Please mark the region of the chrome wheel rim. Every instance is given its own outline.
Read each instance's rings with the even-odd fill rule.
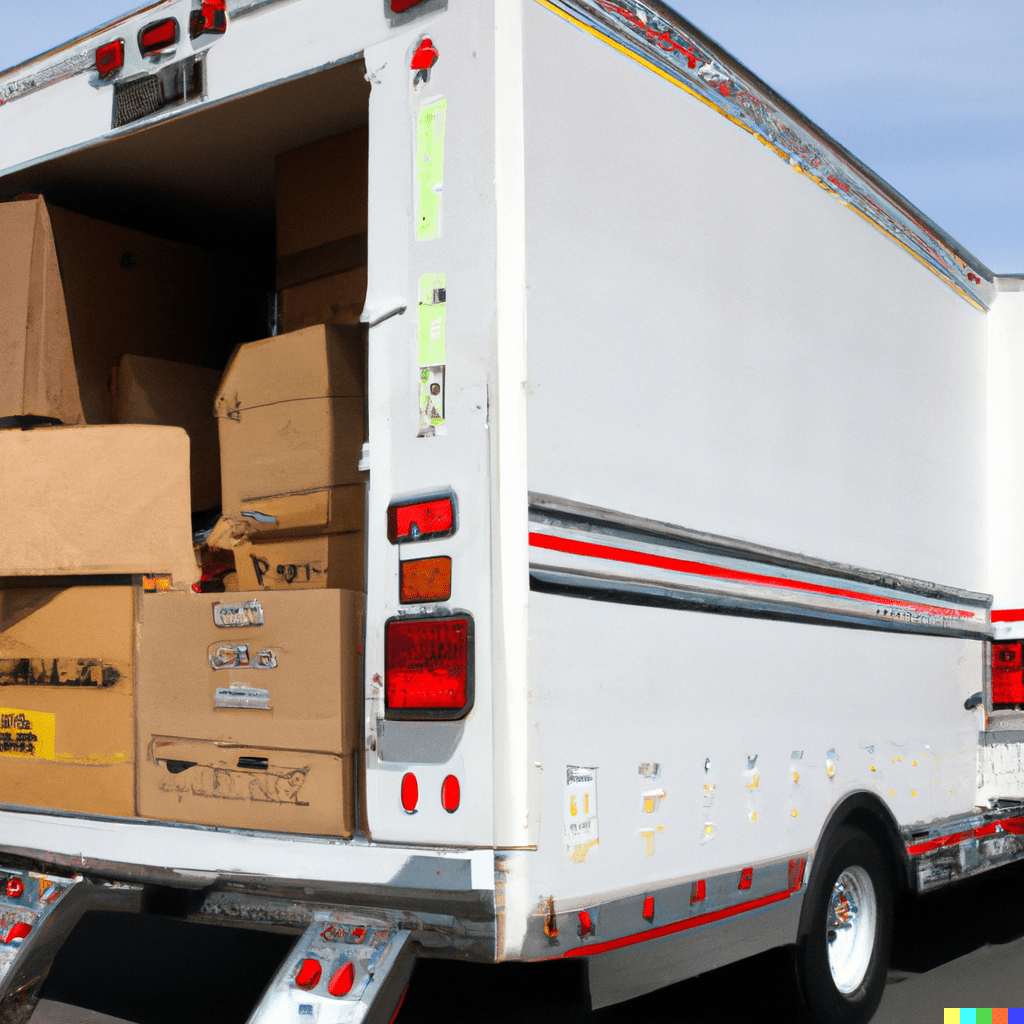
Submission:
[[[867,974],[874,946],[877,923],[877,902],[874,887],[868,873],[860,866],[850,866],[844,870],[836,881],[829,900],[826,924],[826,948],[831,975],[838,991],[846,996],[853,993],[863,982]]]

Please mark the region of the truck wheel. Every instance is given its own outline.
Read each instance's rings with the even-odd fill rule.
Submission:
[[[869,1020],[878,1006],[884,990],[891,945],[892,917],[892,883],[888,866],[872,841],[860,830],[843,825],[826,841],[813,866],[802,917],[801,935],[796,946],[796,969],[799,994],[812,1020],[824,1024],[860,1024]]]

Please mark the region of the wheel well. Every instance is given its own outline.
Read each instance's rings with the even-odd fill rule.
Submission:
[[[845,825],[858,828],[874,841],[879,851],[888,863],[897,901],[913,893],[915,888],[915,878],[911,863],[901,839],[899,829],[888,808],[875,794],[864,792],[859,792],[850,795],[834,809],[823,827],[812,853],[812,871],[814,858],[835,830]],[[803,919],[801,925],[801,935],[804,931]]]

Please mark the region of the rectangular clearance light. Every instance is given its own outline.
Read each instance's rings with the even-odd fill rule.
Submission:
[[[177,20],[172,17],[158,22],[152,23],[144,27],[139,33],[138,39],[140,52],[144,56],[155,53],[173,46],[177,43],[179,35]]]
[[[455,534],[457,526],[454,493],[424,497],[392,503],[388,508],[387,519],[388,538],[391,543],[408,542],[425,539],[437,539]]]
[[[471,709],[473,702],[473,641],[472,618],[466,615],[449,618],[393,618],[386,623],[385,646],[385,716],[390,719],[451,720],[462,718]]]
[[[421,0],[390,0],[390,8],[393,13],[403,13],[423,1]]]
[[[428,601],[446,601],[451,597],[452,559],[446,555],[438,557],[401,561],[399,565],[400,571],[400,603],[407,604]]]

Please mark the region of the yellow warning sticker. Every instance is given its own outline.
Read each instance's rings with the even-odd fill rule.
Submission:
[[[33,758],[54,761],[55,755],[56,714],[17,709],[0,708],[0,756]]]

